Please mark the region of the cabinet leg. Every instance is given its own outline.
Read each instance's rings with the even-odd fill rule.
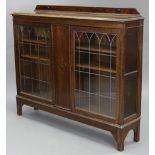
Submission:
[[[124,150],[124,140],[119,140],[121,141],[117,141],[117,150],[122,151]]]
[[[137,142],[140,140],[140,122],[136,122],[135,124],[130,124],[132,125],[125,128],[122,128],[116,129],[112,131],[111,132],[116,142],[117,146],[117,148],[119,151],[123,151],[124,149],[124,141],[126,137],[130,130],[133,130],[134,132],[134,141]]]
[[[122,130],[118,130],[117,133],[117,142],[116,140],[117,144],[117,148],[119,151],[123,151],[124,149],[124,138],[123,131]]]
[[[139,142],[140,140],[140,122],[137,127],[134,131],[134,140],[135,142]]]
[[[22,115],[22,105],[23,107],[22,103],[18,102],[17,103],[17,115],[20,115],[18,116]]]
[[[123,151],[124,149],[124,139],[125,139],[123,130],[119,129],[115,132],[112,132],[112,134],[116,142],[117,146],[117,150],[119,151]]]

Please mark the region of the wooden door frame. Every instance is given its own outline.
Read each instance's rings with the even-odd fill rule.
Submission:
[[[87,115],[91,117],[95,117],[99,119],[103,119],[103,120],[118,124],[122,124],[118,122],[121,122],[123,119],[123,91],[122,87],[123,81],[122,82],[123,68],[121,67],[123,60],[123,48],[121,48],[121,43],[123,46],[123,40],[121,40],[123,36],[122,29],[117,29],[106,27],[107,28],[100,27],[102,28],[94,27],[88,27],[71,26],[70,29],[70,36],[71,40],[70,47],[70,54],[71,60],[70,58],[71,74],[72,79],[71,81],[72,85],[71,89],[72,103],[72,111],[83,115]],[[100,115],[88,112],[84,112],[83,110],[77,110],[75,107],[75,95],[74,91],[75,87],[75,83],[74,66],[75,62],[74,57],[75,59],[74,45],[75,47],[74,42],[75,42],[74,33],[76,31],[87,31],[91,32],[93,31],[98,32],[102,32],[111,33],[109,32],[115,33],[117,34],[116,45],[117,43],[116,54],[117,54],[116,57],[116,93],[116,118],[107,117],[106,115]]]
[[[31,21],[22,21],[18,20],[20,21],[13,20],[13,24],[14,40],[14,50],[15,62],[16,78],[17,95],[18,95],[32,99],[34,99],[38,101],[43,102],[47,104],[54,104],[55,100],[55,96],[53,102],[48,99],[37,96],[22,92],[21,90],[21,86],[20,79],[21,79],[20,74],[20,64],[19,62],[20,58],[19,60],[20,55],[18,47],[18,44],[17,27],[15,26],[20,25],[39,26],[37,25],[42,26],[44,26],[49,28],[50,30],[50,42],[52,43],[53,42],[52,25],[51,23],[34,22],[30,20]],[[49,52],[50,61],[49,70],[53,69],[52,68],[51,63],[52,65],[51,59],[52,55],[51,57],[51,52]],[[51,89],[55,91],[54,85],[53,87],[51,83]],[[50,51],[54,51],[52,49],[52,44],[51,44],[50,49]],[[51,96],[52,98],[52,93]]]

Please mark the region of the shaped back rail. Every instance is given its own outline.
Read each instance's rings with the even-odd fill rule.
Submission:
[[[139,12],[134,8],[116,8],[100,7],[92,7],[76,6],[66,6],[50,5],[37,5],[35,9],[36,13],[38,11],[69,11],[84,12],[102,13],[109,13],[124,14],[139,14]]]

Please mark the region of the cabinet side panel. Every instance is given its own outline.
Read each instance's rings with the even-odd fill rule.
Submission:
[[[127,117],[135,113],[137,113],[137,105],[138,81],[138,71],[139,73],[138,66],[138,51],[139,49],[138,44],[139,39],[138,37],[139,33],[138,28],[133,28],[131,29],[127,29],[127,31],[125,39],[125,50],[124,57],[125,62],[124,79],[124,117]]]
[[[53,28],[54,28],[53,37],[54,44],[55,58],[55,62],[56,82],[56,105],[61,107],[64,108],[70,109],[71,108],[70,93],[70,74],[69,55],[69,26],[61,25],[54,25]]]

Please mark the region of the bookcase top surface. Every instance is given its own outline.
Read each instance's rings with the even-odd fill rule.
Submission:
[[[136,9],[132,8],[114,8],[96,7],[91,7],[73,6],[64,6],[46,5],[37,5],[34,12],[16,12],[11,15],[16,16],[34,16],[45,17],[58,18],[77,19],[95,20],[108,21],[118,21],[122,22],[127,21],[138,20],[143,19],[143,18]]]

